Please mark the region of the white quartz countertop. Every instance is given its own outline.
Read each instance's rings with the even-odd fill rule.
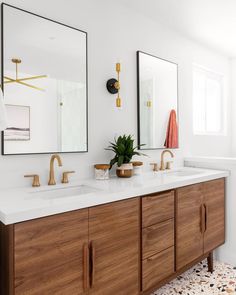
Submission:
[[[224,171],[185,167],[163,172],[152,172],[144,173],[139,176],[133,176],[132,178],[124,179],[114,177],[108,180],[87,180],[80,183],[75,182],[67,185],[59,184],[55,186],[43,186],[39,188],[19,188],[3,190],[0,191],[0,221],[6,225],[51,215],[94,206],[144,195],[163,191],[193,184],[201,182],[208,181],[229,176],[229,171]]]

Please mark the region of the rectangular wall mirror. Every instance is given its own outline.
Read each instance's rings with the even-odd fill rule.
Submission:
[[[178,65],[174,63],[154,56],[140,51],[137,51],[137,62],[138,106],[138,145],[145,144],[139,148],[142,149],[159,149],[167,147],[168,148],[178,148],[178,133],[173,135],[177,138],[175,138],[175,144],[169,145],[165,143],[168,131],[170,117],[174,112],[176,125],[178,126]]]
[[[79,152],[86,152],[88,148],[88,137],[87,86],[87,33],[79,30],[3,3],[1,7],[2,13],[2,59],[1,80],[8,117],[8,129],[2,133],[2,154],[6,155],[13,154],[21,154]]]

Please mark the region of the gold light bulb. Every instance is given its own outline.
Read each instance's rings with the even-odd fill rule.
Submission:
[[[116,107],[120,108],[121,106],[121,98],[119,97],[117,97],[116,102]]]

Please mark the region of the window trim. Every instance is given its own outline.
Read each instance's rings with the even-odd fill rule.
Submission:
[[[193,135],[198,136],[227,136],[226,121],[227,116],[226,115],[226,105],[225,80],[225,76],[224,74],[198,64],[193,62],[192,67],[192,106],[193,114],[192,118],[193,126],[192,124],[193,131]],[[205,106],[204,115],[205,119],[204,126],[205,131],[203,132],[195,130],[194,125],[194,111],[195,113],[194,106],[194,74],[195,72],[199,72],[204,74],[205,76],[218,81],[220,85],[221,91],[221,128],[219,132],[213,132],[207,131],[206,122],[206,115],[207,117],[206,108]],[[205,104],[206,107],[206,98],[204,102]],[[206,87],[205,90],[206,92]]]

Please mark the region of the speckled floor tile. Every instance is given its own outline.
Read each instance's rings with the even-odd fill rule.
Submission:
[[[236,268],[228,264],[222,263],[215,261],[214,264],[214,273],[212,274],[207,271],[207,264],[205,260],[168,284],[156,291],[151,295],[195,295],[199,294],[212,295],[220,295],[225,294],[236,295]]]

